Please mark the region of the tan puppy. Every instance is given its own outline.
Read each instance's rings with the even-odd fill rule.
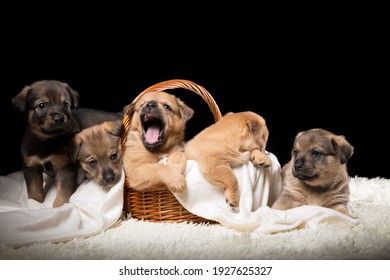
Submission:
[[[200,171],[210,183],[225,189],[225,193],[226,201],[233,210],[237,210],[239,205],[239,188],[237,179],[231,167],[236,167],[246,163],[250,160],[256,165],[267,167],[272,163],[265,153],[266,144],[269,134],[264,118],[253,112],[247,111],[236,113],[228,113],[222,117],[219,121],[203,130],[186,144],[185,152],[188,159],[194,160],[198,163]]]
[[[120,180],[122,172],[121,153],[121,149],[120,142],[123,129],[122,120],[116,121],[109,121],[84,129],[75,136],[73,140],[75,147],[74,159],[78,161],[80,166],[78,174],[78,186],[86,179],[92,178],[100,185],[104,187],[112,187]]]
[[[280,195],[274,203],[272,207],[274,209],[284,210],[304,205],[314,205],[331,208],[349,216],[348,206],[349,198],[349,177],[347,171],[346,164],[352,155],[354,150],[353,146],[346,140],[344,136],[334,134],[323,129],[316,128],[307,131],[299,132],[296,136],[293,146],[291,159],[282,169],[282,189]]]
[[[182,192],[186,190],[186,180],[184,174],[186,166],[186,158],[184,154],[184,140],[186,123],[193,115],[193,110],[177,97],[165,92],[149,92],[140,97],[137,101],[129,105],[127,113],[131,118],[131,122],[126,137],[125,148],[123,158],[123,165],[126,176],[126,179],[131,187],[137,190],[143,190],[149,187],[162,184],[167,186],[172,192]]]

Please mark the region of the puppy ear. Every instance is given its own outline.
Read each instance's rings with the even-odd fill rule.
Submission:
[[[246,124],[250,132],[254,135],[260,135],[262,139],[266,142],[268,141],[269,133],[267,127],[265,126],[260,125],[257,121],[248,119],[246,120]]]
[[[332,137],[331,141],[335,151],[338,156],[340,160],[341,164],[347,163],[347,162],[351,157],[354,151],[354,147],[346,140],[344,136],[340,135],[337,135]]]
[[[25,113],[27,101],[27,97],[31,88],[31,86],[25,86],[19,94],[18,94],[11,100],[13,105],[20,111]]]
[[[193,109],[187,106],[181,99],[177,98],[176,99],[179,106],[179,110],[183,119],[186,121],[187,121],[192,118],[192,117],[194,113]]]
[[[72,109],[77,109],[79,105],[79,101],[80,97],[78,92],[72,88],[66,83],[61,83],[64,85],[71,97],[72,103]]]
[[[116,120],[118,121],[114,121],[106,122],[105,125],[105,130],[110,134],[117,137],[121,137],[122,135],[124,126],[123,125],[122,120]]]

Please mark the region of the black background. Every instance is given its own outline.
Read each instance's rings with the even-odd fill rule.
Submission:
[[[0,176],[22,169],[19,149],[25,121],[12,105],[11,100],[24,86],[41,79],[56,79],[67,83],[80,94],[80,106],[113,111],[119,111],[142,91],[153,84],[171,79],[185,79],[190,80],[206,88],[214,98],[222,113],[249,110],[259,113],[266,119],[270,134],[267,150],[275,154],[282,165],[288,161],[293,140],[297,132],[316,127],[320,127],[345,136],[355,148],[355,152],[348,164],[350,176],[390,178],[387,161],[390,155],[388,147],[388,66],[386,38],[377,27],[381,25],[380,18],[374,23],[363,20],[360,24],[346,21],[341,25],[313,24],[309,22],[292,23],[275,26],[270,21],[265,25],[257,19],[247,20],[244,27],[236,25],[234,20],[229,24],[218,24],[201,29],[189,18],[176,16],[169,24],[163,27],[156,23],[150,28],[140,21],[136,27],[128,23],[120,28],[109,27],[104,23],[88,22],[84,25],[70,31],[66,25],[53,30],[51,24],[55,17],[31,28],[27,23],[22,29],[3,32],[1,66],[1,144]],[[178,96],[195,110],[195,115],[187,124],[187,140],[198,131],[213,122],[212,114],[203,100],[192,93],[177,91]]]

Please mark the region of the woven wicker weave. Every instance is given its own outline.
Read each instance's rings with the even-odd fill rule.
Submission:
[[[174,222],[213,223],[215,222],[198,216],[186,210],[178,201],[168,188],[164,185],[153,186],[143,191],[136,191],[128,185],[128,180],[125,180],[124,191],[124,204],[123,211],[128,214],[133,218],[154,222]],[[131,102],[134,103],[146,93],[154,91],[165,91],[171,89],[176,89],[181,88],[200,95],[208,105],[213,115],[216,122],[221,118],[221,113],[214,99],[206,89],[189,80],[175,79],[158,83],[148,88],[142,92]],[[122,147],[124,152],[126,139],[131,121],[131,117],[126,113],[123,120],[124,128],[124,133],[122,139]]]

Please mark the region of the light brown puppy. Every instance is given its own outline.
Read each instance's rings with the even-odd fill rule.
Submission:
[[[274,209],[284,210],[304,205],[315,205],[330,208],[338,211],[344,214],[349,215],[348,205],[349,201],[349,177],[347,171],[346,164],[352,155],[354,150],[353,146],[341,135],[336,135],[324,129],[316,128],[307,131],[299,132],[296,136],[292,150],[292,158],[282,169],[282,190],[272,207]]]
[[[172,192],[182,192],[186,190],[186,180],[184,174],[186,166],[186,158],[184,154],[184,140],[186,123],[193,115],[193,110],[177,97],[171,94],[164,92],[149,92],[140,97],[139,99],[128,106],[127,114],[131,117],[131,122],[126,137],[125,148],[123,156],[123,165],[127,181],[131,187],[137,190],[142,190],[157,185],[166,185]]]
[[[269,132],[263,117],[251,111],[235,113],[228,113],[222,117],[219,121],[204,129],[186,144],[185,152],[188,160],[194,160],[198,163],[200,171],[210,183],[225,189],[225,193],[226,201],[233,210],[237,210],[239,205],[239,188],[237,179],[231,168],[247,163],[250,159],[256,165],[268,167],[272,164],[265,152]]]
[[[73,143],[75,145],[74,154],[74,158],[79,164],[78,180],[77,181],[79,186],[86,179],[93,179],[100,185],[104,187],[112,187],[120,180],[122,172],[121,151],[121,147],[120,142],[123,129],[122,120],[109,121],[86,128],[74,136]]]

